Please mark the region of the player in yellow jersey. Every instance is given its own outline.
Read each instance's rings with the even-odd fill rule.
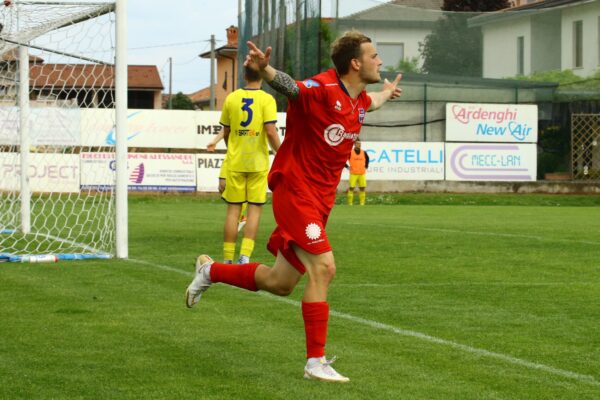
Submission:
[[[253,250],[263,204],[266,202],[267,179],[269,167],[269,144],[275,152],[279,149],[280,143],[276,127],[277,113],[275,99],[269,94],[260,89],[262,81],[257,71],[249,67],[244,67],[246,86],[229,94],[225,100],[220,120],[227,146],[227,161],[226,184],[222,197],[228,204],[224,230],[224,262],[234,262],[238,222],[243,203],[248,202],[247,219],[238,262],[242,264],[249,262]]]

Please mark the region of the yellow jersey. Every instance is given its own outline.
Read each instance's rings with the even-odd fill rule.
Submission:
[[[256,172],[269,170],[269,150],[265,124],[277,122],[277,112],[275,99],[269,94],[260,89],[239,89],[226,96],[219,124],[230,128],[230,132],[227,145],[227,166],[230,171],[245,172]]]

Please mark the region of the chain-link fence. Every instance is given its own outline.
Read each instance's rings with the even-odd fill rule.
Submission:
[[[572,171],[575,179],[595,180],[600,179],[600,147],[598,144],[600,141],[600,114],[572,114]]]
[[[253,40],[260,48],[273,47],[272,65],[279,70],[284,71],[294,77],[300,79],[317,74],[321,69],[320,56],[328,58],[328,51],[323,52],[321,40],[327,29],[327,23],[321,20],[321,0],[245,0],[245,5],[241,20],[240,33],[240,41],[242,50],[239,55],[242,62],[245,55],[245,44],[247,40]]]

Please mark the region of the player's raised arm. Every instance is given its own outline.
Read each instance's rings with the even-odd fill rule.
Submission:
[[[370,107],[368,111],[372,111],[377,109],[380,107],[388,100],[400,97],[402,93],[402,89],[398,85],[402,78],[402,74],[398,74],[396,78],[391,82],[386,79],[384,80],[383,89],[378,92],[369,92],[368,94],[371,98],[372,102]]]
[[[249,41],[247,43],[249,50],[249,52],[244,63],[245,67],[247,65],[254,64],[260,72],[261,76],[273,89],[291,99],[294,99],[299,93],[299,88],[295,80],[285,73],[275,69],[269,64],[272,48],[268,47],[264,52],[257,47],[253,42]]]

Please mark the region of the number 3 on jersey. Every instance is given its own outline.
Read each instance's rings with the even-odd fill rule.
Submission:
[[[249,107],[253,104],[254,100],[255,99],[249,98],[242,98],[243,107],[242,105],[241,109],[247,113],[247,118],[246,120],[241,122],[240,125],[243,127],[247,127],[252,121],[253,116],[253,112],[251,108]]]

